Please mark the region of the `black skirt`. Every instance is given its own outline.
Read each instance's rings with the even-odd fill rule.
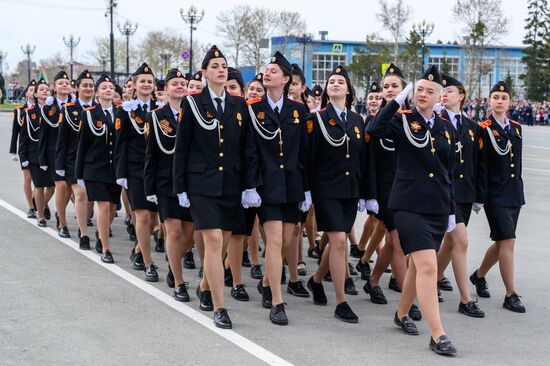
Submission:
[[[464,223],[467,227],[468,225],[471,214],[472,208],[472,203],[456,203],[455,218],[456,216],[456,223]]]
[[[416,251],[431,249],[438,251],[447,228],[449,215],[429,214],[424,214],[405,211],[394,211],[394,217],[397,231],[398,231],[400,242],[405,255],[409,254]]]
[[[241,204],[241,195],[216,197],[212,197],[201,195],[189,195],[189,200],[191,204],[190,209],[193,222],[195,226],[195,230],[218,229],[225,231],[230,231],[233,229],[236,218],[238,214],[239,207]]]
[[[234,224],[234,227],[232,231],[232,235],[251,236],[255,220],[257,215],[258,209],[256,208],[251,208],[245,209],[240,205],[238,214]]]
[[[490,237],[493,241],[497,241],[516,238],[516,230],[521,208],[520,206],[516,207],[499,207],[485,204],[484,209],[490,228]]]
[[[147,201],[144,189],[144,180],[139,178],[127,178],[128,186],[127,192],[128,200],[131,206],[132,210],[141,210],[158,211],[157,207],[155,203]]]
[[[342,232],[349,233],[355,221],[357,214],[358,198],[350,199],[314,198],[315,209],[317,228],[319,231],[330,232]]]
[[[390,232],[396,228],[395,224],[394,215],[394,211],[390,208],[388,206],[388,201],[384,200],[380,200],[379,202],[378,200],[379,206],[379,210],[377,214],[376,213],[376,218],[384,222],[384,224],[388,232]]]
[[[50,187],[55,185],[52,174],[50,174],[50,168],[46,171],[42,170],[38,164],[29,164],[28,169],[29,169],[34,187],[39,188]]]
[[[120,204],[121,187],[115,183],[107,183],[101,182],[85,181],[85,185],[88,198],[88,200],[92,202],[97,201],[106,201],[115,204]]]
[[[178,197],[162,196],[157,196],[158,202],[158,206],[157,204],[160,219],[163,223],[167,218],[171,218],[189,222],[193,222],[190,210],[189,208],[185,208],[179,205]]]
[[[258,215],[260,223],[263,224],[268,221],[281,221],[285,223],[290,223],[295,224],[300,222],[300,216],[299,203],[287,203],[285,204],[262,204],[258,211]]]

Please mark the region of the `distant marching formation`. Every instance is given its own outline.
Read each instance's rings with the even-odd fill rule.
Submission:
[[[380,84],[374,82],[368,89],[366,120],[354,111],[355,92],[346,69],[340,65],[331,72],[324,87],[308,88],[302,69],[276,51],[262,72],[245,85],[239,70],[228,66],[222,51],[213,45],[204,58],[201,70],[192,76],[171,68],[163,80],[156,80],[149,66],[144,62],[121,89],[105,74],[96,80],[85,70],[72,82],[63,70],[55,76],[52,89],[43,78],[26,86],[26,104],[15,109],[10,154],[21,163],[29,218],[36,218],[39,227],[46,227],[50,217],[49,202],[55,191],[56,225],[60,237],[69,238],[65,207],[74,200],[81,250],[89,250],[94,201],[97,205],[96,249],[104,263],[115,263],[110,250],[110,226],[122,201],[127,212],[126,227],[135,244],[130,257],[135,269],[144,271],[146,281],[159,281],[151,253],[151,235],[157,252],[166,251],[170,269],[166,280],[176,301],[191,301],[182,268],[195,268],[192,249],[194,245],[201,259],[200,284],[196,290],[201,311],[214,311],[214,324],[221,328],[233,328],[224,303],[224,284],[231,287],[231,296],[240,301],[249,301],[240,267],[248,265],[272,324],[288,325],[281,285],[286,283],[285,264],[289,269],[288,294],[309,299],[311,293],[315,305],[327,305],[323,281],[332,281],[336,295],[335,318],[354,324],[359,320],[346,301],[346,295],[358,295],[352,277],[360,272],[365,291],[375,305],[388,303],[378,282],[384,272],[391,272],[390,288],[402,294],[393,320],[406,334],[419,334],[414,322],[426,317],[431,333],[429,348],[439,354],[456,354],[456,349],[443,328],[439,312],[440,290],[452,291],[453,286],[443,273],[451,260],[460,296],[458,311],[470,317],[485,317],[477,302],[471,299],[468,278],[481,298],[491,297],[485,276],[498,261],[506,292],[503,307],[515,312],[526,312],[515,287],[514,270],[515,231],[524,199],[522,177],[522,127],[506,115],[512,97],[509,87],[501,80],[489,91],[490,119],[478,125],[462,112],[467,93],[462,83],[431,66],[414,86],[406,83],[404,74],[394,63],[388,67]],[[484,208],[493,241],[479,267],[467,278],[467,226],[472,209],[477,213]],[[305,285],[298,277],[306,274],[302,236],[305,228],[309,244],[307,255],[318,259],[318,268]],[[353,230],[357,212],[369,213],[358,245]],[[260,235],[265,244],[263,273],[258,253]],[[372,271],[369,263],[375,250],[378,256]],[[349,256],[361,259],[354,268],[348,261]],[[417,297],[422,311],[413,303]],[[407,99],[414,87],[414,99]],[[352,244],[348,255],[347,238]]]

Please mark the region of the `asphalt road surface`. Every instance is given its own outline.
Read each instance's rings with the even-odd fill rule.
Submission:
[[[249,277],[249,269],[243,269],[251,301],[246,303],[234,301],[226,287],[226,302],[234,326],[232,331],[219,330],[212,325],[212,313],[201,313],[194,293],[198,282],[198,270],[184,270],[192,301],[186,304],[176,302],[164,281],[167,271],[164,254],[154,253],[154,260],[159,267],[160,283],[145,283],[143,273],[132,270],[128,257],[131,246],[123,224],[123,212],[113,223],[112,251],[116,265],[103,265],[96,253],[78,251],[73,206],[69,205],[69,226],[73,239],[58,239],[52,219],[47,229],[38,228],[34,220],[27,220],[19,163],[12,162],[7,154],[11,129],[11,114],[0,113],[0,142],[4,152],[0,164],[0,267],[3,274],[0,283],[0,365],[190,365],[235,364],[242,365],[391,365],[486,365],[548,364],[548,346],[550,342],[549,270],[550,248],[549,222],[550,148],[550,127],[524,127],[524,178],[527,204],[521,212],[516,249],[516,275],[518,291],[527,306],[527,314],[512,313],[502,308],[504,290],[497,266],[487,275],[493,298],[479,300],[487,318],[473,319],[458,313],[458,291],[443,293],[445,300],[441,305],[443,322],[448,334],[460,351],[456,358],[441,358],[428,350],[429,332],[425,321],[416,322],[421,336],[405,336],[392,322],[399,294],[387,289],[388,274],[380,280],[389,301],[388,305],[373,305],[362,291],[363,280],[357,279],[358,296],[348,296],[348,302],[360,318],[359,324],[347,324],[334,319],[334,292],[330,283],[325,283],[329,304],[325,307],[315,306],[311,299],[300,299],[284,294],[290,325],[283,327],[272,325],[255,288],[257,282]],[[485,215],[472,215],[470,227],[469,269],[473,271],[490,243]],[[307,257],[308,277],[316,268],[315,262]],[[359,214],[356,227],[361,228],[366,215]],[[454,283],[451,269],[446,272]]]

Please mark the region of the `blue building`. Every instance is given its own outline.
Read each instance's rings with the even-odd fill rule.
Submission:
[[[304,44],[300,42],[301,38],[287,37],[272,37],[271,42],[272,54],[276,50],[283,51],[291,63],[304,64],[305,68],[304,72],[309,85],[319,84],[323,86],[332,69],[340,64],[349,65],[356,54],[356,49],[364,49],[364,41],[348,41],[320,40],[314,39],[306,45],[304,54]],[[523,54],[522,47],[498,46],[488,46],[483,53],[483,75],[481,79],[481,95],[486,97],[493,83],[499,80],[504,80],[508,74],[512,78],[515,96],[521,97],[525,92],[522,80],[518,77],[526,71],[525,65],[521,61]],[[438,42],[434,44],[427,44],[424,61],[425,66],[434,64],[439,67],[446,62],[451,71],[451,76],[463,81],[467,87],[470,80],[478,80],[480,71],[469,73],[467,63],[469,62],[465,46],[457,44],[446,44]],[[470,93],[476,96],[478,91],[473,89]],[[362,95],[360,90],[357,95]],[[393,61],[388,59],[387,63]]]

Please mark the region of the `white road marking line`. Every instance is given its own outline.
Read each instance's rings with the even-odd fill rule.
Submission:
[[[523,167],[522,169],[524,170],[536,172],[545,173],[550,174],[550,170],[544,169],[539,169]]]
[[[526,148],[539,149],[546,150],[550,150],[550,147],[537,146],[531,145],[525,145]]]
[[[158,289],[152,285],[115,265],[101,262],[100,256],[90,251],[81,251],[77,243],[70,239],[66,238],[60,238],[57,232],[51,228],[41,228],[36,226],[36,220],[27,218],[25,213],[0,198],[0,205],[18,217],[31,224],[36,228],[46,233],[90,260],[121,278],[177,311],[225,339],[255,357],[269,365],[284,366],[294,366],[290,363],[257,344],[242,336],[232,330],[226,330],[215,327],[211,318],[206,316],[183,303],[175,300],[169,295]]]

